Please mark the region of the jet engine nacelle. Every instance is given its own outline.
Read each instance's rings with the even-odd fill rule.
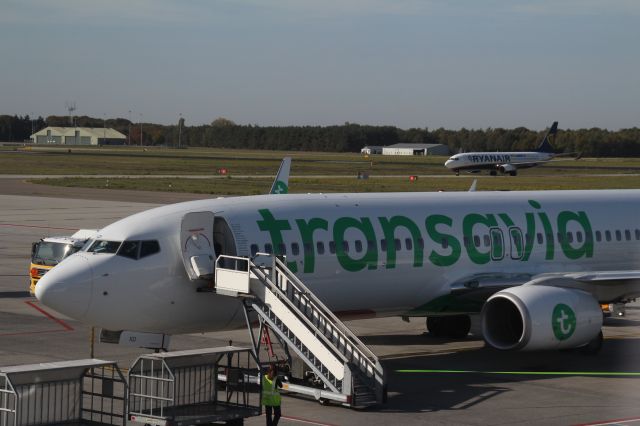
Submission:
[[[540,285],[524,285],[503,290],[491,296],[483,307],[481,321],[484,339],[492,347],[503,350],[545,350],[581,347],[589,343],[599,335],[602,326],[603,316],[600,306],[591,294],[580,290]]]
[[[510,173],[516,171],[516,167],[514,165],[510,164],[502,164],[497,167],[500,172],[503,173]]]

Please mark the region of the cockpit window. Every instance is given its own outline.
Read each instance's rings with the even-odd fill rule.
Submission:
[[[146,257],[159,252],[160,248],[158,241],[152,240],[145,241],[127,241],[123,242],[118,251],[116,255],[136,260],[141,258]]]
[[[89,247],[88,252],[101,253],[110,253],[108,254],[116,253],[122,242],[116,241],[97,240]]]
[[[133,259],[138,259],[138,255],[139,251],[140,243],[139,241],[124,241],[118,251],[117,255]]]
[[[160,247],[158,241],[152,240],[148,241],[142,241],[141,243],[140,254],[140,258],[141,258],[152,255],[159,252],[160,251]]]
[[[91,246],[92,246],[95,241],[94,239],[88,239],[85,243],[80,250],[81,251],[88,251]]]

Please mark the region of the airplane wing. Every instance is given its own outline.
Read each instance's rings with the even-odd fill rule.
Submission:
[[[269,194],[284,194],[288,193],[288,185],[290,170],[291,161],[291,157],[285,157],[283,159],[275,179],[270,190]]]
[[[407,314],[423,315],[469,313],[479,313],[486,300],[495,293],[504,289],[517,286],[531,286],[535,285],[577,289],[585,291],[593,295],[599,303],[608,303],[629,300],[640,296],[640,270],[630,270],[628,271],[604,271],[572,272],[533,274],[508,274],[502,273],[473,275],[454,282],[450,286],[450,293],[417,308]]]
[[[631,270],[627,271],[597,271],[565,273],[547,273],[534,276],[531,281],[526,285],[543,285],[584,290],[592,294],[600,303],[606,303],[631,299],[640,296],[640,271],[636,270]]]

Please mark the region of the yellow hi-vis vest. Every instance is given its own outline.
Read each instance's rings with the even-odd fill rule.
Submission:
[[[262,405],[271,406],[281,406],[281,397],[280,392],[276,385],[277,377],[270,381],[266,374],[262,376]]]

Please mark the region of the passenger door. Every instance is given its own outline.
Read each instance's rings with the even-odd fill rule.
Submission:
[[[201,279],[212,279],[214,272],[214,265],[216,257],[213,241],[213,231],[215,215],[211,212],[206,211],[204,212],[193,212],[185,214],[182,220],[181,227],[181,246],[183,262],[186,271],[190,279],[193,281]]]

